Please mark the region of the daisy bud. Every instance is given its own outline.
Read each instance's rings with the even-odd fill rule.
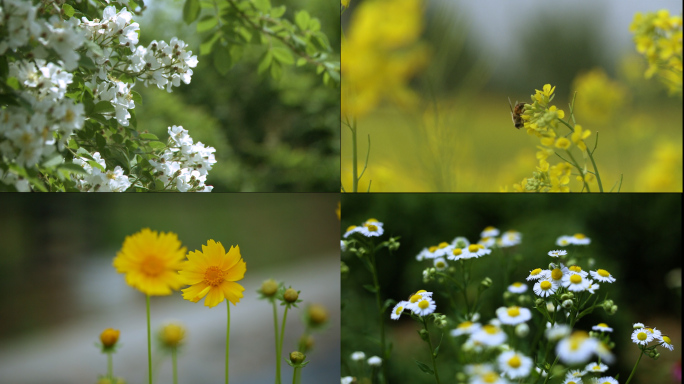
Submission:
[[[289,303],[295,303],[298,299],[298,292],[291,288],[288,288],[285,292],[283,296],[284,300]]]
[[[462,372],[458,372],[456,375],[456,380],[459,382],[465,382],[468,380],[468,376],[466,374]]]
[[[349,271],[349,267],[343,262],[341,262],[341,276],[342,278],[346,278],[347,275],[348,277]]]
[[[300,352],[296,351],[290,353],[290,361],[295,364],[299,364],[303,362],[305,360],[306,356]]]
[[[393,251],[397,250],[400,246],[400,243],[395,240],[397,239],[393,238],[390,238],[388,242],[388,247],[389,251]]]
[[[487,277],[481,281],[479,289],[482,290],[484,290],[490,287],[492,284],[493,283],[491,278]]]
[[[424,329],[422,329],[418,331],[420,337],[423,341],[427,341],[429,337],[429,333]]]
[[[544,300],[540,298],[539,298],[535,300],[535,307],[542,307],[546,304]]]
[[[515,333],[519,338],[523,338],[527,336],[529,333],[529,326],[525,323],[519,323],[515,328]]]
[[[271,279],[268,279],[262,283],[261,289],[261,293],[265,296],[269,297],[274,296],[278,289],[278,284],[275,280]]]
[[[504,301],[507,301],[512,295],[512,293],[508,291],[504,291],[503,296]]]
[[[113,347],[117,342],[120,334],[120,330],[115,330],[111,328],[107,328],[100,334],[100,339],[105,349],[109,349]]]
[[[612,315],[613,315],[617,312],[618,308],[618,307],[619,306],[615,305],[611,307],[610,310],[609,314]]]
[[[572,308],[573,304],[573,301],[571,300],[566,300],[562,302],[562,307],[566,309],[568,309]]]

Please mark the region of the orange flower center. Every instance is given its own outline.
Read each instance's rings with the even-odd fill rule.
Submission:
[[[164,271],[164,265],[157,257],[153,256],[148,256],[141,262],[141,269],[143,273],[149,276],[157,276]]]
[[[204,280],[206,284],[213,286],[217,286],[224,281],[224,272],[219,268],[215,266],[212,266],[207,268],[205,272]]]

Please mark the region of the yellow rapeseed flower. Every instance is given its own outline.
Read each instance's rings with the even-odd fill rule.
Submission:
[[[148,227],[135,234],[125,238],[122,248],[114,258],[113,265],[119,273],[125,273],[126,283],[149,296],[162,295],[170,295],[173,290],[178,290],[182,285],[182,279],[177,273],[185,256],[186,248],[182,246],[176,234],[152,231]]]
[[[591,132],[588,130],[583,130],[581,126],[578,124],[579,125],[575,125],[574,132],[572,135],[572,140],[582,151],[586,151],[587,149],[585,142],[584,144],[584,139],[585,139],[589,136]]]
[[[214,307],[225,299],[236,305],[243,296],[244,287],[235,282],[243,279],[246,269],[246,264],[240,254],[239,246],[232,246],[227,254],[221,243],[210,239],[206,246],[202,244],[202,251],[189,252],[187,256],[188,260],[183,265],[179,273],[189,287],[182,290],[184,299],[196,302],[206,296],[205,306]]]

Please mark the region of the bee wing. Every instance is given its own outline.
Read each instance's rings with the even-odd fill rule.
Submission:
[[[513,113],[513,109],[511,101],[509,96],[508,98],[509,102],[509,107],[511,111],[512,115]]]

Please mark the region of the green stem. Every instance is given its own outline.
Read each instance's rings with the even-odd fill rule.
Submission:
[[[286,305],[281,326],[280,339],[278,344],[277,363],[277,382],[280,383],[280,367],[281,363],[280,361],[282,357],[282,350],[284,334],[285,327],[287,314],[288,313],[289,305]]]
[[[461,264],[463,276],[463,288],[462,292],[463,294],[467,312],[466,313],[466,318],[470,319],[470,308],[468,299],[467,294],[468,280],[465,269],[466,267],[464,263]]]
[[[173,379],[173,383],[176,384],[178,383],[177,376],[177,349],[175,346],[171,351],[172,367]]]
[[[552,370],[555,366],[558,361],[559,357],[558,355],[557,355],[554,361],[549,369],[547,373],[547,375],[545,379],[544,384],[546,384],[549,379],[551,376],[551,372]]]
[[[271,302],[273,306],[274,329],[275,334],[276,364],[276,374],[275,383],[280,384],[280,370],[279,347],[278,327],[277,320],[277,312],[275,300]]]
[[[643,348],[639,357],[633,368],[633,369],[625,384],[628,384],[632,378],[641,359],[644,353],[644,352]]]
[[[352,124],[350,127],[352,134],[352,167],[353,185],[352,190],[354,193],[358,192],[358,181],[357,156],[357,137],[356,120],[354,119]]]
[[[604,192],[603,189],[601,180],[598,169],[594,160],[592,152],[594,152],[587,149],[587,154],[588,154],[595,172],[600,192]],[[598,136],[597,139],[598,141]]]
[[[377,269],[375,259],[375,254],[373,250],[370,257],[371,257],[372,275],[374,284],[376,299],[376,303],[378,310],[379,318],[379,322],[381,342],[381,354],[383,361],[382,367],[383,377],[383,382],[386,382],[387,378],[386,369],[387,364],[385,364],[388,358],[386,349],[385,340],[384,324],[383,313],[380,295],[380,288],[377,273]]]
[[[429,346],[431,359],[432,359],[433,368],[437,384],[440,384],[440,382],[436,365],[436,362],[430,337],[427,324],[425,317],[422,317],[424,328],[427,334],[427,341]]]
[[[228,384],[229,382],[229,352],[230,330],[230,301],[226,299],[227,307],[227,322],[226,345],[226,351],[225,374],[225,383]]]
[[[296,367],[295,367],[293,372],[293,376],[292,383],[295,384],[297,383],[297,377],[298,369],[300,368]]]
[[[113,377],[113,369],[112,358],[112,354],[111,352],[107,352],[108,364],[108,371],[107,375],[111,381],[112,382],[114,382]]]
[[[151,345],[151,330],[150,323],[150,299],[149,295],[146,295],[146,304],[147,326],[147,333],[148,355],[148,364],[149,380],[149,384],[152,384],[152,368]]]

